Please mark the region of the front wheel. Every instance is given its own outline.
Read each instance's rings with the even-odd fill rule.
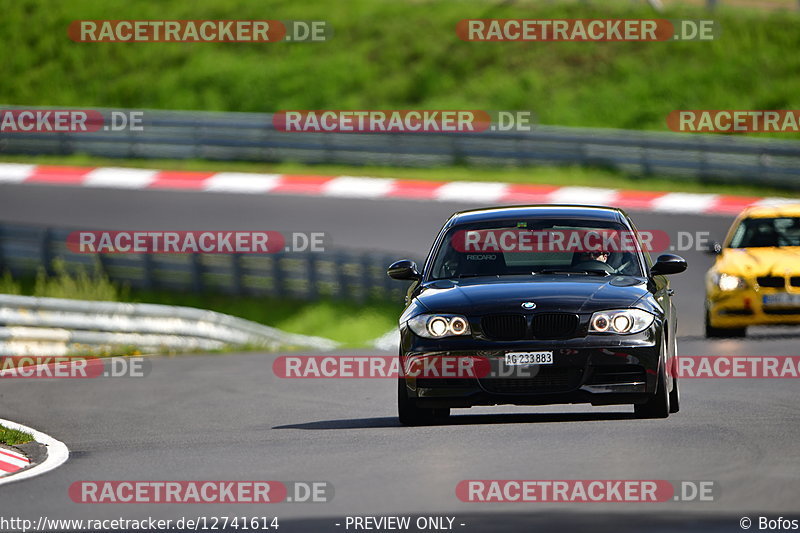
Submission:
[[[677,377],[673,377],[673,388],[669,395],[669,413],[675,413],[679,412],[680,406],[680,395]]]
[[[665,372],[662,364],[659,369],[659,373],[657,381],[657,389],[655,393],[646,403],[640,404],[634,404],[634,413],[637,418],[651,419],[652,418],[667,418],[671,412],[670,401],[671,393],[667,391]],[[677,391],[677,382],[675,382],[676,386],[675,391]]]
[[[675,413],[679,412],[680,406],[680,397],[679,384],[677,376],[678,348],[676,335],[673,335],[673,356],[670,363],[672,365],[670,373],[672,377],[673,388],[669,395],[670,413]]]
[[[446,419],[450,413],[450,408],[435,409],[433,408],[423,408],[417,407],[413,399],[408,397],[408,392],[405,379],[398,379],[398,416],[401,424],[408,426],[431,425]]]

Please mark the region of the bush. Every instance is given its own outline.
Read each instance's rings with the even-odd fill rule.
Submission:
[[[95,263],[91,273],[84,268],[77,268],[71,273],[62,260],[57,259],[52,262],[54,275],[49,276],[42,267],[37,274],[33,290],[33,296],[63,298],[102,301],[126,301],[129,296],[127,287],[120,287],[111,281],[101,268],[99,261]]]

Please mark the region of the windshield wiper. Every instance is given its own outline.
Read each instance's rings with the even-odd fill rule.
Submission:
[[[481,277],[494,277],[517,276],[529,276],[535,274],[535,272],[526,272],[522,273],[469,273],[461,274],[454,277],[458,279],[464,278]]]
[[[559,274],[568,275],[572,274],[589,275],[608,276],[612,274],[602,269],[584,269],[578,270],[556,269],[542,269],[544,270],[530,272],[518,273],[466,273],[454,276],[457,279],[480,277],[494,277],[517,276],[528,276],[542,274]]]
[[[587,269],[577,270],[555,269],[545,269],[535,272],[538,274],[579,274],[592,275],[607,276],[611,274],[605,270],[601,269]]]

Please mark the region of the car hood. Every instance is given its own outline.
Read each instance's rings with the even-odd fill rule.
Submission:
[[[722,253],[717,259],[715,267],[718,272],[744,277],[751,277],[771,275],[783,276],[788,275],[800,275],[800,247],[772,247],[770,248],[745,248],[741,249],[725,248]]]
[[[496,312],[527,312],[522,306],[522,302],[535,302],[535,311],[552,311],[586,313],[604,309],[629,307],[648,294],[646,280],[642,278],[626,276],[611,276],[607,277],[579,276],[574,277],[542,275],[532,278],[515,279],[503,278],[478,278],[462,280],[441,280],[429,283],[417,297],[417,302],[431,312],[469,314],[482,314]]]

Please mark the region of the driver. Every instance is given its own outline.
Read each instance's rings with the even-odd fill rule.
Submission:
[[[593,260],[598,261],[606,264],[610,255],[608,251],[588,251],[586,252],[582,252],[578,257],[576,263],[582,263]]]
[[[610,252],[606,250],[595,250],[576,253],[571,267],[575,270],[601,270],[610,273],[614,273],[615,269],[607,262],[610,256]]]

